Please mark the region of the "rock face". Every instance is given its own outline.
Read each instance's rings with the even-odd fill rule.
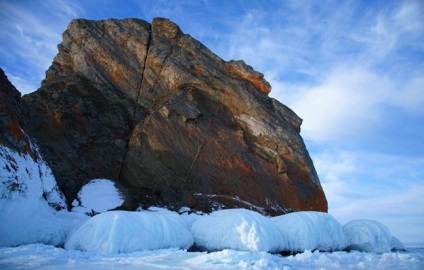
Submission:
[[[0,144],[18,152],[26,152],[24,153],[32,152],[29,138],[25,134],[22,128],[19,116],[21,112],[21,93],[10,83],[2,69],[0,69]]]
[[[32,94],[23,97],[26,118],[30,134],[35,137],[69,203],[75,198],[79,188],[93,178],[109,178],[128,189],[127,203],[132,209],[139,206],[162,205],[172,208],[184,206],[207,211],[220,207],[244,207],[271,214],[277,214],[300,210],[327,211],[327,203],[316,172],[299,132],[302,120],[286,106],[267,96],[271,88],[261,73],[255,71],[242,61],[224,61],[196,40],[182,32],[178,26],[166,19],[156,18],[151,24],[139,19],[92,21],[79,19],[72,21],[63,35],[63,41],[40,89]]]

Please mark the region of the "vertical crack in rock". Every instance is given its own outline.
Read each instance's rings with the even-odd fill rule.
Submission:
[[[210,119],[210,120],[204,132],[203,132],[200,145],[198,147],[196,154],[193,159],[191,163],[191,165],[187,173],[186,177],[184,181],[184,183],[186,183],[194,166],[195,162],[198,157],[203,146],[206,141],[205,137],[210,126],[212,121],[212,119]]]
[[[141,96],[142,97],[141,93],[144,79],[144,77],[147,61],[148,56],[152,37],[152,26],[150,25],[148,38],[146,46],[146,52],[143,65],[141,72],[141,77],[140,82],[137,88],[137,96],[135,101],[133,113],[132,118],[132,128],[131,128],[134,132],[134,129],[137,125],[137,120],[136,118],[137,114],[137,110],[139,106],[139,101]],[[122,178],[122,174],[124,165],[125,164],[127,155],[130,148],[130,145],[132,134],[131,132],[130,136],[127,141],[126,150],[123,156],[122,163],[121,163],[118,177],[117,181],[121,182]]]

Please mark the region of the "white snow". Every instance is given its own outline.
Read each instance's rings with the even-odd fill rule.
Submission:
[[[83,186],[77,195],[78,199],[71,204],[75,207],[71,211],[84,213],[85,212],[90,213],[93,211],[96,213],[101,213],[113,209],[122,205],[124,201],[123,195],[121,193],[116,187],[113,181],[106,179],[93,179]]]
[[[186,207],[182,207],[178,212],[179,213],[179,217],[183,220],[186,225],[187,228],[191,228],[192,224],[205,214],[204,213],[199,211],[191,213],[192,211],[190,208]],[[147,211],[152,212],[158,212],[171,213],[175,214],[176,212],[171,211],[165,208],[159,207],[149,207]],[[141,209],[136,210],[138,211],[146,211]]]
[[[230,249],[252,251],[278,251],[282,240],[281,235],[275,225],[271,222],[269,218],[263,216],[259,213],[244,209],[228,209],[226,210],[220,210],[201,217],[193,223],[191,230],[194,236],[195,244],[200,247],[210,250],[215,250]]]
[[[24,198],[28,200],[38,199],[44,196],[49,204],[58,206],[60,208],[66,208],[65,198],[56,185],[56,181],[50,169],[41,158],[34,160],[29,154],[19,153],[8,148],[0,144],[0,199],[7,199],[12,200],[20,198]],[[40,155],[37,150],[36,146],[31,147],[40,158]]]
[[[382,224],[376,221],[372,220],[360,219],[362,220],[354,220],[349,222],[342,227],[344,231],[348,241],[348,249],[355,250],[370,252],[375,252],[379,253],[390,252],[392,244],[392,237],[388,229]]]
[[[54,210],[49,207],[44,199],[34,199],[30,201],[23,199],[8,200],[2,199],[0,205],[0,246],[14,246],[33,243],[42,243],[54,245],[58,245],[63,244],[67,234],[67,226],[61,222],[61,220],[55,218]]]
[[[280,231],[285,241],[283,243],[282,250],[294,252],[309,250],[314,250],[329,251],[342,250],[348,245],[342,227],[339,222],[327,213],[308,211],[303,212],[296,212],[272,218],[271,219],[276,225]]]
[[[39,244],[34,244],[12,248],[0,248],[0,269],[6,270],[13,269],[59,269],[63,270],[86,269],[104,270],[108,269],[126,269],[130,270],[147,269],[209,269],[283,269],[287,270],[312,269],[424,269],[424,249],[413,249],[406,252],[396,252],[382,254],[358,252],[314,252],[308,251],[292,256],[285,257],[264,252],[257,252],[226,250],[208,253],[204,252],[191,252],[175,249],[166,249],[151,251],[142,251],[131,253],[109,254],[94,252],[84,252],[73,250],[66,250]]]
[[[140,212],[112,211],[94,216],[70,234],[65,244],[65,249],[74,249],[86,251],[93,251],[107,253],[125,253],[143,250],[151,250],[169,248],[177,248],[188,249],[193,243],[193,238],[186,225],[179,215],[169,211],[152,212],[146,211]]]
[[[60,208],[65,208],[64,197],[59,190],[51,171],[41,158],[35,160],[28,154],[18,153],[0,144],[0,246],[14,246],[33,243],[42,243],[54,245],[62,245],[71,227],[80,221],[80,217],[65,215],[66,211],[58,212],[49,206]],[[35,145],[31,147],[36,150]]]

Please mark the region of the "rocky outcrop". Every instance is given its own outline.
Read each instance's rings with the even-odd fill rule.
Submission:
[[[0,144],[4,146],[12,149],[18,152],[23,152],[28,153],[29,151],[32,155],[36,155],[31,149],[29,139],[24,132],[21,125],[21,120],[19,116],[21,112],[21,94],[9,81],[2,69],[0,69]]]
[[[8,80],[2,69],[0,69],[0,198],[2,207],[0,215],[8,215],[8,210],[10,201],[17,200],[28,201],[31,205],[39,203],[40,200],[45,200],[48,205],[57,210],[66,209],[65,199],[59,188],[51,171],[42,158],[37,147],[26,133],[21,116],[22,111],[21,102],[21,95],[13,85]],[[12,209],[17,206],[12,203]]]
[[[93,21],[79,19],[72,21],[63,35],[63,41],[40,89],[32,94],[23,97],[25,113],[31,135],[36,138],[69,202],[73,200],[81,186],[94,178],[112,179],[128,189],[127,204],[134,208],[139,206],[162,205],[172,208],[184,206],[206,211],[221,207],[244,207],[271,214],[303,210],[327,211],[327,203],[316,172],[299,132],[301,120],[294,112],[279,102],[267,96],[271,88],[261,73],[255,71],[242,61],[224,61],[200,43],[180,30],[178,26],[168,20],[157,18],[151,23],[136,19]]]

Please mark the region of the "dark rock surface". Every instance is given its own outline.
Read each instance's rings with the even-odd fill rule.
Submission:
[[[0,69],[0,144],[19,153],[30,154],[36,159],[36,152],[32,149],[30,141],[28,137],[25,133],[22,127],[21,110],[21,94],[10,82],[2,69]]]
[[[208,211],[218,207],[244,207],[271,214],[277,214],[299,210],[327,211],[327,203],[316,172],[299,132],[302,120],[291,110],[279,102],[267,96],[271,88],[261,73],[255,71],[242,61],[224,61],[196,40],[182,32],[177,25],[165,19],[155,18],[151,24],[137,19],[93,21],[79,19],[72,21],[63,35],[63,41],[40,89],[32,94],[23,97],[25,116],[31,136],[35,137],[68,201],[72,201],[83,184],[94,178],[112,179],[129,190],[126,204],[133,208],[140,206],[161,205],[177,209],[182,206]]]

